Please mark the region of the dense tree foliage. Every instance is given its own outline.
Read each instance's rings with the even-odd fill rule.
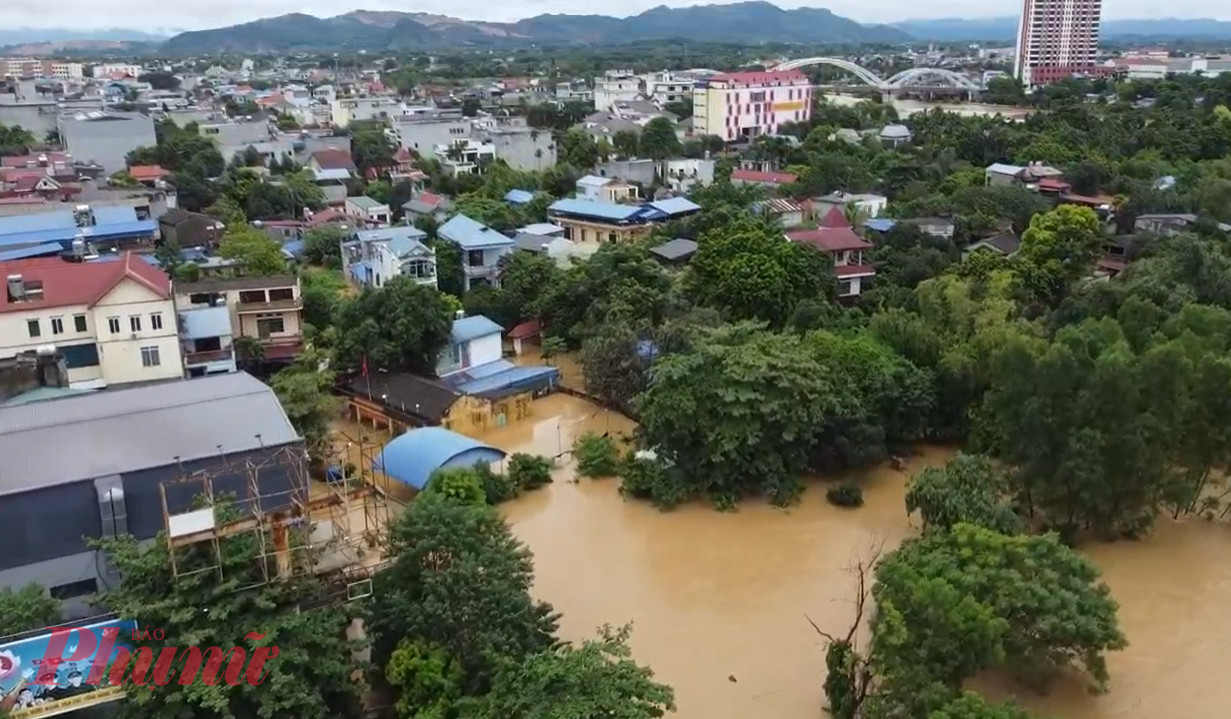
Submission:
[[[439,353],[447,345],[453,317],[450,305],[438,291],[417,284],[410,277],[397,277],[377,289],[368,289],[342,306],[338,313],[336,355],[346,368],[359,368],[366,360],[372,369],[379,367],[391,370],[409,370],[432,375],[435,371]]]
[[[942,468],[929,468],[912,478],[906,493],[906,508],[908,512],[919,512],[926,529],[940,529],[947,530],[960,523],[975,525],[1008,534],[1016,533],[1022,525],[1006,502],[1007,487],[1005,479],[988,458],[978,455],[960,454]]]
[[[33,583],[18,589],[0,588],[0,636],[6,636],[53,625],[60,616],[60,602],[50,596],[44,588]]]

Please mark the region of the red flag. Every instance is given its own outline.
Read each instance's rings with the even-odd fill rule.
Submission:
[[[368,372],[367,359],[365,354],[362,358],[361,372],[364,377],[368,377]]]

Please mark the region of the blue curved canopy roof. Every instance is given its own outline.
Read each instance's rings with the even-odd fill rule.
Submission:
[[[503,460],[506,455],[504,451],[455,432],[439,427],[424,427],[409,430],[387,444],[373,462],[374,468],[392,478],[420,490],[424,488],[432,472],[443,467],[460,466],[472,466],[479,462],[493,463]]]

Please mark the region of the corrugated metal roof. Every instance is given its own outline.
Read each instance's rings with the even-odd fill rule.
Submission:
[[[410,430],[388,443],[373,461],[374,468],[399,481],[418,489],[423,489],[432,473],[464,453],[471,453],[477,461],[497,462],[506,456],[505,452],[468,437],[440,427],[423,427]]]
[[[490,373],[467,382],[456,385],[456,389],[465,395],[484,395],[514,389],[529,389],[558,383],[559,368],[547,366],[514,366]]]
[[[624,205],[586,200],[574,199],[562,199],[555,202],[548,208],[551,212],[616,221],[629,221],[644,211],[643,206],[631,205]]]
[[[655,201],[648,205],[670,216],[678,215],[697,211],[701,209],[699,205],[685,198],[678,197]]]
[[[270,388],[244,372],[124,389],[110,389],[83,396],[10,407],[0,407],[0,496],[114,474],[123,474],[217,455],[220,447],[225,454],[293,443],[299,438]]]
[[[500,334],[503,330],[501,326],[485,316],[477,315],[458,319],[453,322],[450,336],[451,342],[456,343],[465,342],[493,334]]]
[[[57,229],[76,229],[76,223],[71,211],[56,211],[52,212],[4,217],[0,217],[0,238],[8,235],[29,233]]]
[[[102,206],[93,209],[93,214],[96,225],[105,225],[137,222],[138,218],[134,207],[130,206]]]
[[[698,251],[698,243],[690,239],[684,238],[675,238],[663,244],[650,248],[650,252],[665,259],[672,260],[676,260],[685,258],[694,254]]]
[[[563,235],[564,228],[554,224],[548,223],[533,223],[518,229],[518,234],[523,233],[533,235]]]
[[[346,202],[358,208],[366,211],[375,209],[384,208],[388,209],[386,205],[372,198],[365,196],[355,196],[346,198]]]
[[[63,245],[58,242],[49,243],[0,252],[0,262],[14,260],[57,255],[64,251]]]
[[[508,202],[516,204],[522,204],[531,202],[534,198],[534,194],[528,191],[519,189],[512,189],[507,192],[503,199]]]
[[[464,215],[458,214],[439,227],[437,234],[441,238],[455,243],[465,250],[514,245],[514,240]]]

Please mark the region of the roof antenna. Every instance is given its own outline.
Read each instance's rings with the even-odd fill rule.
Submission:
[[[264,446],[261,433],[257,433],[253,436],[258,440],[258,443],[263,450]]]

